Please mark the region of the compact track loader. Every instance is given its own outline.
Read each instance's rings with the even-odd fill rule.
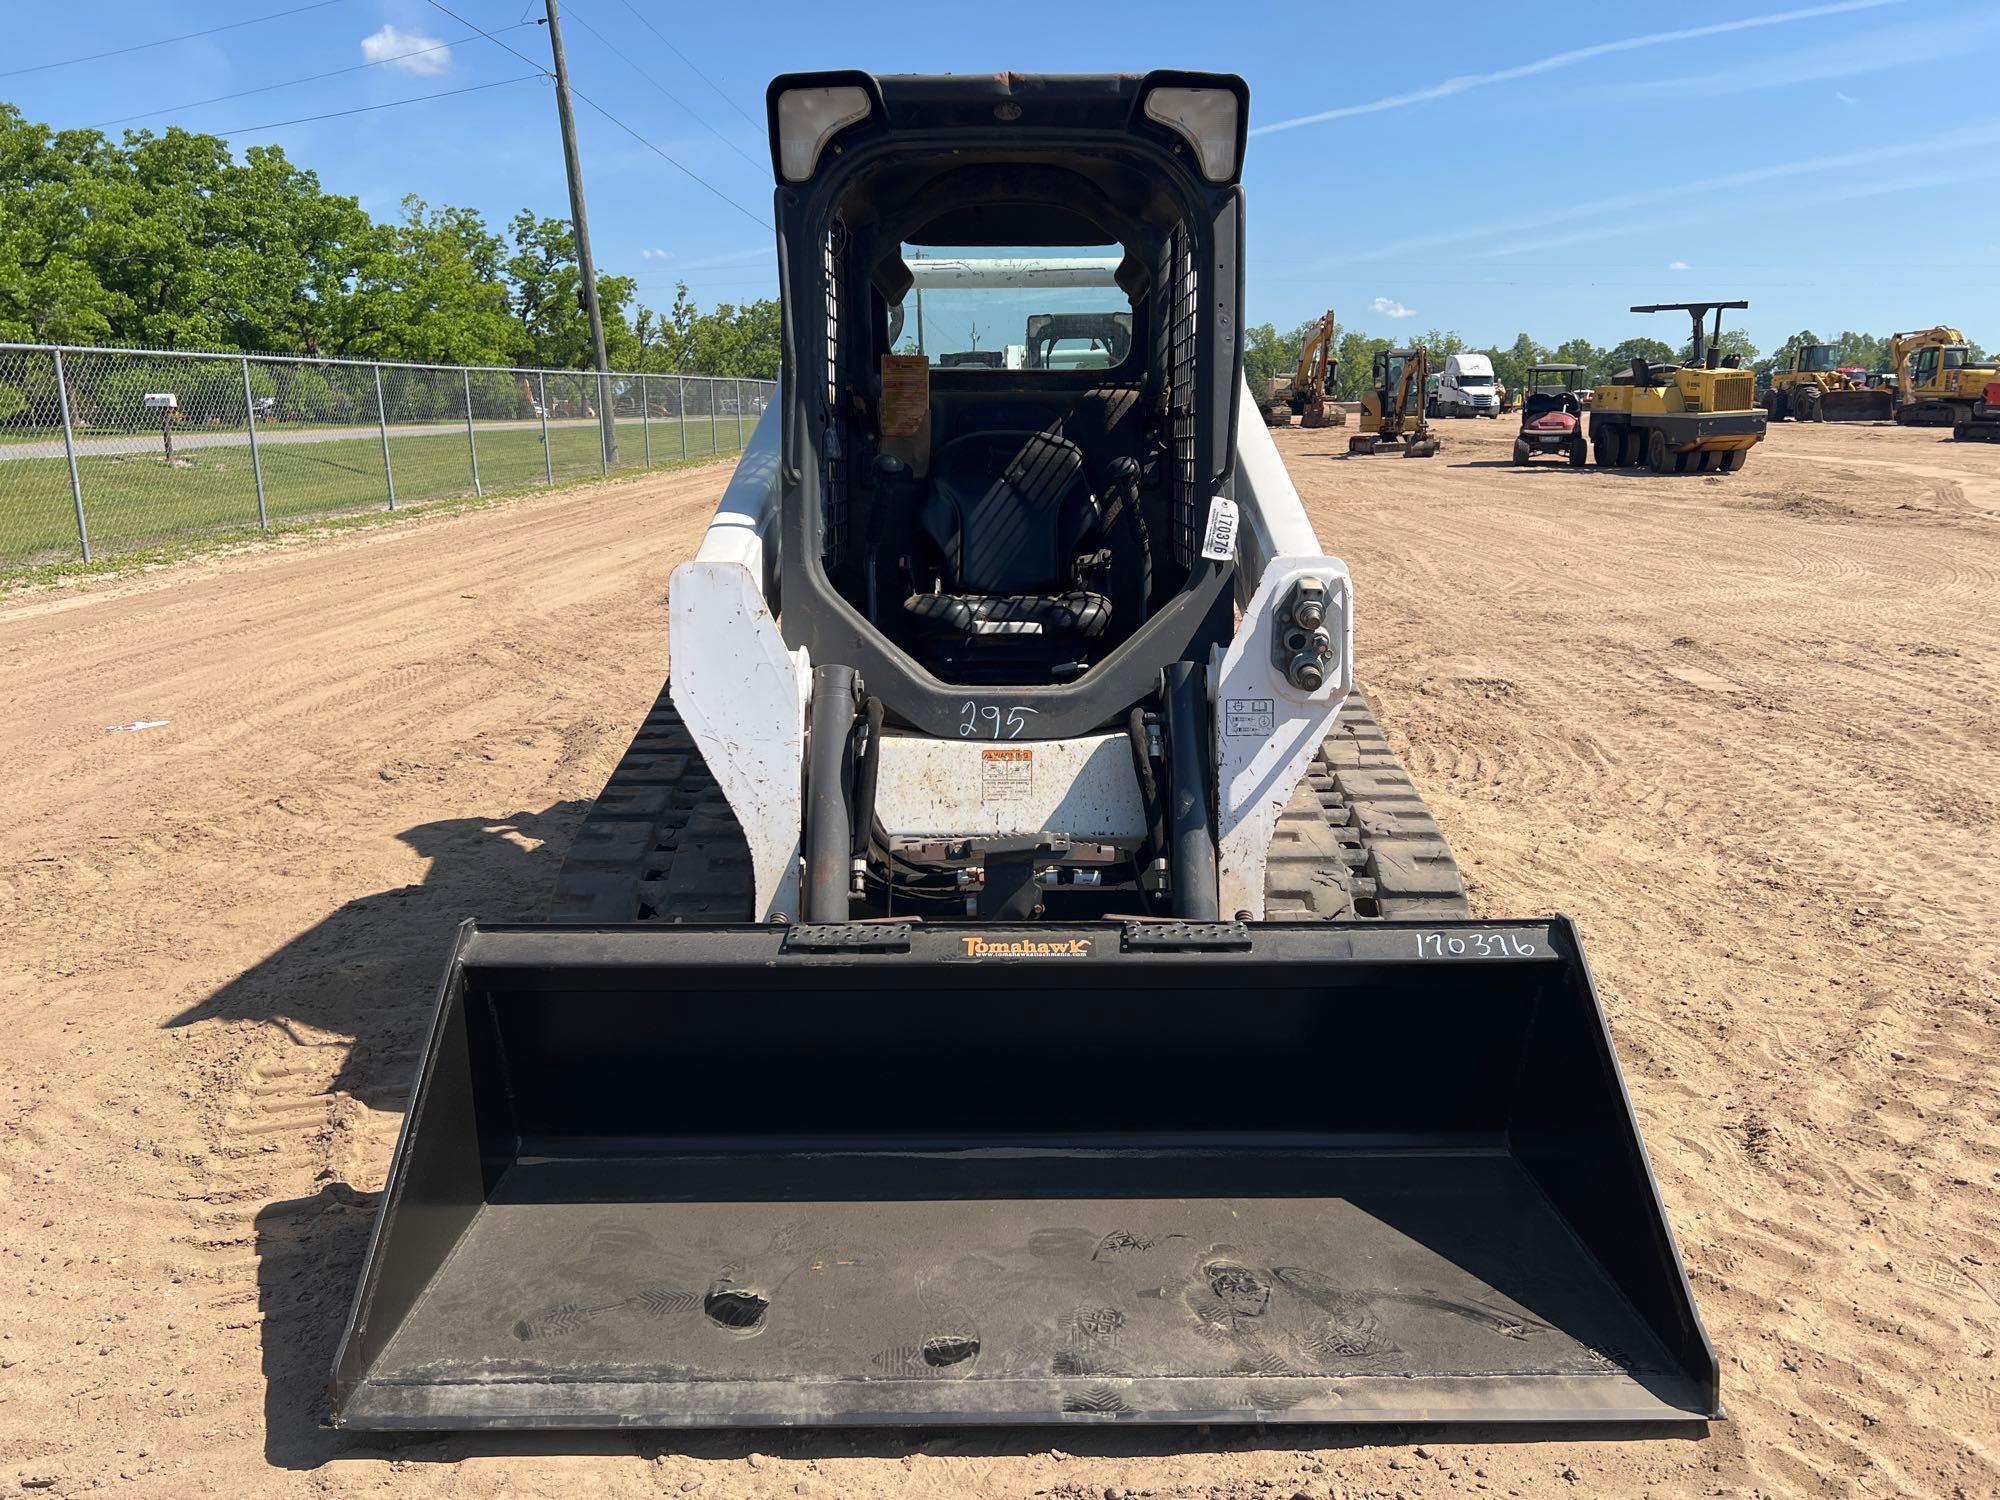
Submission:
[[[1421,348],[1377,351],[1372,362],[1371,387],[1362,393],[1358,433],[1349,438],[1349,456],[1370,456],[1399,451],[1406,459],[1435,456],[1441,445],[1426,420],[1427,390],[1430,379],[1428,352]]]
[[[1734,472],[1746,462],[1749,450],[1766,435],[1768,415],[1755,405],[1755,376],[1719,354],[1722,310],[1747,308],[1748,302],[1740,301],[1633,306],[1630,311],[1644,313],[1679,311],[1691,314],[1693,328],[1688,365],[1650,364],[1642,359],[1596,388],[1590,407],[1589,435],[1597,464],[1603,468],[1647,464],[1655,473]],[[1714,314],[1713,329],[1704,336],[1704,322],[1710,312]]]
[[[671,683],[574,839],[547,922],[460,930],[332,1379],[332,1421],[356,1429],[1152,1422],[1699,1422],[1719,1413],[1716,1375],[1574,927],[1562,918],[1471,920],[1451,854],[1353,684],[1349,570],[1318,541],[1242,379],[1244,84],[1225,75],[782,76],[769,90],[785,335],[782,377],[699,550],[670,580]],[[1010,327],[1057,263],[1068,300],[1130,314],[1130,347],[1100,369],[952,364],[974,325]],[[968,247],[987,268],[925,298],[926,355],[891,340],[915,250]]]

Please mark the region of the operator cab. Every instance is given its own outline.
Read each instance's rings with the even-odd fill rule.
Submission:
[[[788,640],[826,658],[853,661],[894,714],[917,698],[972,684],[1063,688],[1116,657],[1139,682],[1175,659],[1201,660],[1230,630],[1227,563],[1202,551],[1210,500],[1229,489],[1240,350],[1233,336],[1241,273],[1238,169],[1248,102],[1240,80],[1196,73],[1056,80],[1023,76],[888,78],[845,73],[779,77],[770,92],[788,308],[824,307],[826,316],[787,320],[782,624]],[[1106,692],[1105,702],[1129,705],[1144,693]]]

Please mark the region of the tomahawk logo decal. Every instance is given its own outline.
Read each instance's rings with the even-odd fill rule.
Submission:
[[[963,956],[969,958],[1010,957],[1044,958],[1049,957],[1088,957],[1092,950],[1092,939],[1084,937],[1055,940],[1020,939],[995,940],[977,936],[963,936],[960,940],[963,945]]]

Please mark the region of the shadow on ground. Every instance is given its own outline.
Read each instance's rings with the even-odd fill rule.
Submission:
[[[373,1110],[401,1110],[454,931],[467,916],[487,921],[534,920],[542,914],[561,861],[589,803],[574,799],[500,818],[461,818],[416,825],[397,836],[431,863],[424,882],[373,894],[350,902],[167,1023],[172,1028],[207,1020],[258,1021],[330,1032],[354,1039],[330,1089],[349,1094]]]
[[[402,1112],[455,929],[467,916],[493,921],[534,919],[542,913],[564,854],[589,803],[565,801],[501,818],[453,818],[414,826],[397,836],[431,863],[423,883],[379,892],[348,903],[166,1024],[178,1027],[205,1020],[256,1021],[352,1038],[331,1088],[381,1112]],[[310,1197],[269,1203],[256,1217],[266,1403],[266,1458],[281,1468],[313,1468],[350,1448],[323,1427],[328,1372],[375,1213],[374,1196],[328,1180]]]

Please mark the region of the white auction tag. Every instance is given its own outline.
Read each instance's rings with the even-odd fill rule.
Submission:
[[[1238,506],[1234,501],[1217,495],[1212,498],[1208,514],[1203,545],[1201,551],[1203,557],[1218,561],[1228,561],[1233,559],[1238,525]]]

